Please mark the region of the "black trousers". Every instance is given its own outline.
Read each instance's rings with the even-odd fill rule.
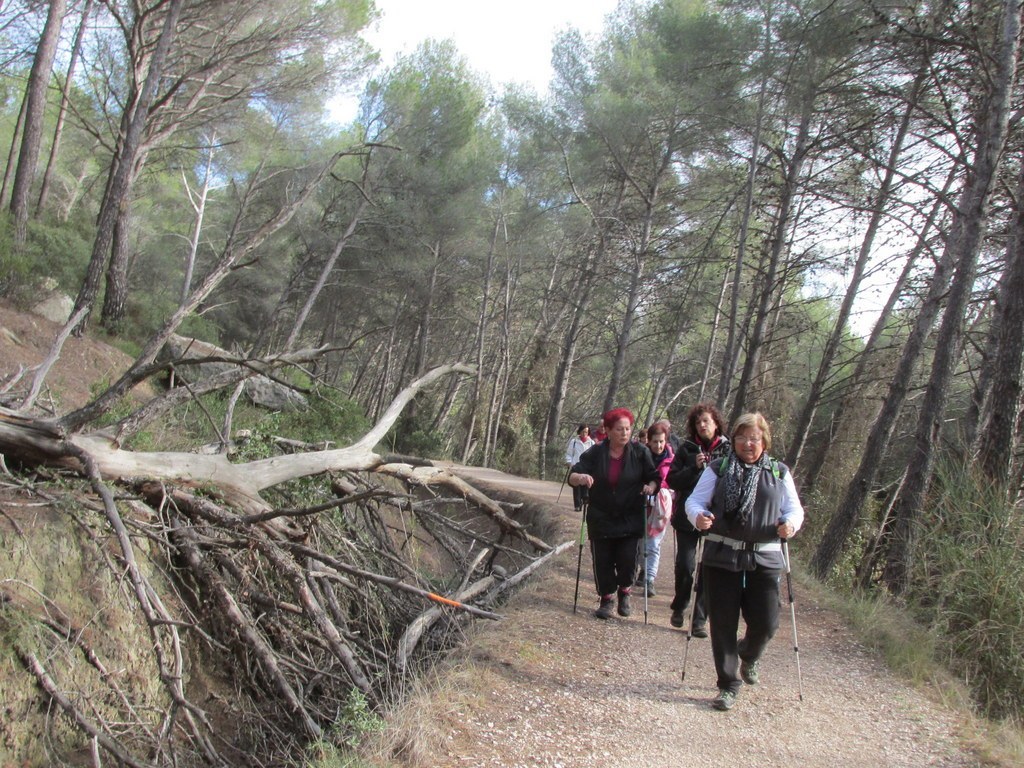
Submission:
[[[614,538],[591,539],[590,543],[596,589],[600,596],[610,595],[618,591],[624,591],[632,586],[638,562],[638,553],[641,537],[620,537]]]
[[[719,689],[728,689],[737,694],[742,685],[739,670],[740,659],[750,662],[759,659],[767,645],[778,629],[779,619],[779,597],[780,571],[757,568],[752,571],[735,572],[707,566],[702,569],[710,626],[710,635]],[[736,637],[741,614],[746,624],[746,635],[741,641]]]
[[[693,587],[697,548],[700,536],[696,531],[676,532],[677,544],[674,568],[675,582],[675,594],[670,606],[673,611],[678,610],[685,611],[688,606]],[[699,573],[696,575],[697,583],[693,616],[693,624],[697,626],[705,624],[707,620],[703,590],[703,579]]]

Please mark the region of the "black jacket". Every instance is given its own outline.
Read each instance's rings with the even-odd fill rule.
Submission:
[[[687,497],[691,494],[699,479],[703,469],[697,467],[697,457],[703,450],[698,443],[688,439],[682,442],[676,454],[666,479],[670,487],[676,493],[675,506],[676,512],[672,518],[672,525],[679,533],[696,533],[696,530],[682,511]],[[712,461],[730,455],[730,440],[722,434],[710,452]]]
[[[589,490],[589,503],[587,515],[588,536],[593,539],[631,537],[643,537],[645,527],[645,502],[642,487],[647,482],[658,482],[660,478],[649,450],[642,444],[630,442],[624,448],[624,459],[617,485],[614,491],[608,482],[608,469],[610,457],[609,445],[607,439],[587,450],[572,468],[571,472],[588,474],[594,477],[594,484]]]

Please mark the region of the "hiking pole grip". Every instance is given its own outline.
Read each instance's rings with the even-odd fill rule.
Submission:
[[[788,598],[790,609],[793,640],[793,647],[797,671],[799,700],[803,702],[802,677],[798,645],[798,640],[795,610],[795,604],[793,591],[788,541],[782,538],[782,548],[785,565],[786,578],[787,582]]]

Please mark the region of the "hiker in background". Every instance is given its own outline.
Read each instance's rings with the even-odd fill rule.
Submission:
[[[606,426],[603,421],[598,424],[595,432],[593,434],[593,439],[596,444],[604,442],[607,438],[607,433]]]
[[[646,556],[645,561],[641,566],[635,585],[646,589],[647,597],[656,596],[654,582],[659,568],[661,544],[673,513],[673,494],[668,485],[666,478],[675,454],[669,444],[670,427],[667,421],[662,420],[654,423],[647,430],[647,446],[660,476],[659,487],[653,496],[649,497],[650,505],[647,511],[647,523],[645,548]]]
[[[648,429],[645,428],[638,431],[632,438],[633,442],[642,444],[647,446],[648,442]]]
[[[667,477],[668,485],[675,493],[675,503],[681,510],[704,469],[711,460],[729,455],[730,443],[725,434],[724,419],[713,404],[704,402],[692,406],[686,417],[687,438],[681,442]],[[675,563],[675,593],[670,606],[672,611],[670,622],[673,627],[683,627],[691,594],[694,594],[693,619],[690,629],[692,637],[707,638],[705,601],[699,574],[695,574],[697,549],[700,536],[684,514],[675,514],[671,521],[677,535],[677,543]],[[698,581],[694,591],[694,578]]]
[[[617,611],[620,616],[630,616],[630,594],[637,563],[638,544],[645,532],[644,496],[655,492],[659,476],[647,447],[630,441],[634,416],[627,408],[615,408],[604,415],[603,423],[608,430],[608,438],[584,453],[569,473],[568,482],[572,487],[589,487],[589,497],[586,521],[594,570],[595,581],[600,601],[595,614],[600,619],[610,619],[617,596]]]
[[[718,710],[730,710],[743,683],[754,685],[759,682],[759,660],[779,625],[779,580],[786,567],[780,539],[789,540],[800,528],[805,517],[789,468],[770,457],[771,435],[769,424],[760,413],[747,413],[736,421],[732,436],[733,449],[726,458],[713,460],[703,473],[685,504],[686,515],[697,530],[707,531],[702,560],[702,573],[711,631],[711,641],[719,691],[712,705]],[[747,626],[743,639],[736,639],[741,614]]]
[[[668,442],[673,454],[678,453],[681,442],[679,436],[674,431],[671,423],[666,417],[657,422],[664,425],[668,431]]]
[[[586,450],[596,444],[590,437],[590,428],[585,424],[580,424],[577,429],[576,435],[569,440],[566,451],[565,458],[568,473]],[[582,507],[582,496],[583,492],[580,487],[573,487],[573,498],[575,511],[580,511]]]

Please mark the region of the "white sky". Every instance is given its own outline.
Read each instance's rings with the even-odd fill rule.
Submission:
[[[550,62],[553,43],[557,34],[572,26],[587,35],[600,32],[605,18],[617,6],[617,0],[515,0],[509,3],[490,0],[374,0],[381,17],[363,36],[381,54],[381,66],[392,66],[398,54],[409,54],[425,39],[452,40],[474,70],[489,78],[496,90],[500,90],[502,84],[512,82],[529,84],[540,94],[545,93],[552,74]],[[349,122],[356,114],[357,97],[340,97],[332,102],[332,115],[338,122]]]

